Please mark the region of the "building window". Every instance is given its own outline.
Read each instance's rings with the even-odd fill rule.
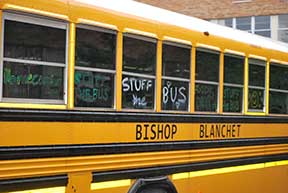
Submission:
[[[223,19],[225,26],[230,27],[241,30],[251,33],[259,35],[266,37],[271,37],[271,16],[255,16],[251,17],[245,17],[229,18]]]
[[[271,37],[271,17],[269,16],[255,16],[255,24],[254,33],[265,37]]]
[[[280,114],[288,114],[288,83],[287,85],[288,79],[288,67],[279,64],[273,63],[271,63],[270,68],[270,88],[269,93],[270,97],[269,102],[269,113]]]
[[[223,108],[223,112],[231,112],[240,113],[242,112],[243,100],[243,96],[244,74],[244,57],[229,54],[225,54],[224,57],[224,91]]]
[[[76,29],[76,41],[75,64],[74,97],[75,107],[91,107],[114,108],[114,93],[115,71],[116,49],[116,33],[115,31],[89,26],[80,25]]]
[[[278,40],[280,41],[287,42],[288,44],[288,15],[279,15],[278,18],[278,25],[279,23],[278,32]]]
[[[162,109],[167,110],[188,111],[189,103],[190,78],[190,67],[191,51],[191,47],[184,45],[177,44],[168,42],[163,43],[163,48],[162,63],[163,61],[162,70]]]
[[[196,50],[196,71],[195,78],[196,82],[195,87],[195,110],[198,111],[213,112],[217,112],[218,108],[218,95],[219,73],[219,67],[220,55],[218,51],[206,50],[200,48]]]
[[[64,103],[66,59],[66,42],[67,24],[61,22],[35,17],[6,13],[4,15],[4,55],[3,59],[2,100],[5,101],[21,102],[44,103]]]
[[[155,101],[155,89],[156,67],[156,45],[157,41],[151,38],[129,34],[125,34],[123,38],[123,69],[122,76],[122,108],[127,109],[148,109],[153,110]]]
[[[248,107],[249,111],[258,111],[264,112],[265,96],[265,87],[266,67],[266,62],[261,60],[255,59],[251,59],[250,57],[249,62],[249,72],[248,91]]]

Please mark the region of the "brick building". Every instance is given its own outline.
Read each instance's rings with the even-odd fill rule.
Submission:
[[[267,37],[271,37],[273,39],[283,41],[288,43],[288,0],[136,0],[138,1],[173,11],[192,16],[208,20],[212,22],[246,31]]]

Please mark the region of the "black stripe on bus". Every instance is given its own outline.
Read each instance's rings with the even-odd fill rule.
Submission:
[[[23,191],[26,190],[38,189],[43,188],[47,188],[63,186],[67,186],[68,180],[68,176],[66,175],[58,175],[56,176],[34,177],[32,178],[22,178],[7,180],[0,180],[0,192]]]
[[[114,180],[127,179],[147,178],[159,176],[164,176],[173,174],[177,173],[188,172],[198,171],[212,169],[220,168],[237,166],[253,164],[269,162],[275,161],[288,160],[288,154],[280,154],[278,155],[265,156],[257,157],[242,158],[236,159],[220,160],[214,161],[194,163],[180,165],[160,166],[159,167],[141,168],[115,171],[97,172],[93,172],[93,182],[98,182]]]
[[[164,122],[181,123],[288,123],[288,116],[259,116],[237,115],[224,115],[192,114],[155,113],[133,112],[117,112],[107,111],[103,112],[93,111],[79,111],[75,110],[71,111],[63,110],[47,110],[15,109],[0,109],[0,121],[24,121],[47,122],[113,122],[134,122],[138,123],[143,122],[145,123],[150,122],[159,122],[166,123]]]
[[[66,157],[79,156],[100,155],[109,154],[132,153],[151,152],[164,151],[187,150],[199,149],[216,148],[234,147],[245,146],[264,145],[279,144],[288,144],[288,137],[276,137],[272,138],[260,138],[238,139],[213,140],[189,141],[156,142],[138,143],[130,143],[94,144],[72,145],[64,145],[42,146],[36,146],[4,147],[0,147],[0,160],[22,159],[41,158]]]

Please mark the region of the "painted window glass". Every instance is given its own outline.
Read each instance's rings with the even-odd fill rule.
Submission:
[[[162,59],[162,109],[165,110],[188,111],[189,103],[190,73],[190,69],[191,47],[184,45],[180,45],[168,42],[163,44]]]
[[[248,95],[248,109],[251,111],[264,111],[265,97],[265,90],[266,66],[266,62],[261,60],[253,59],[249,59],[249,75],[248,90],[249,88]]]
[[[122,108],[127,109],[148,109],[153,110],[155,101],[155,84],[156,62],[156,41],[155,39],[129,34],[125,34],[123,38],[123,56],[122,79]]]
[[[198,111],[217,112],[218,108],[218,104],[219,70],[219,63],[220,57],[219,52],[208,50],[201,49],[197,49],[196,52],[196,71],[195,78],[196,82],[195,87],[195,110]]]
[[[74,97],[74,102],[76,107],[89,107],[114,108],[115,63],[116,53],[116,32],[104,29],[88,26],[78,26],[76,29],[76,41],[75,64]]]
[[[4,46],[3,69],[3,77],[2,94],[3,100],[20,102],[24,102],[28,100],[33,103],[64,103],[64,89],[66,58],[66,24],[49,20],[14,14],[4,14]]]
[[[288,79],[288,67],[286,66],[275,63],[271,63],[270,68],[270,85],[269,96],[270,94],[269,101],[269,113],[280,114],[288,114],[288,83],[287,85]]]
[[[227,54],[225,54],[224,59],[224,89],[223,108],[223,112],[233,112],[238,113],[242,112],[243,95],[244,75],[244,57]]]

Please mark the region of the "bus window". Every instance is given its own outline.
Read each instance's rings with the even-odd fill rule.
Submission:
[[[270,86],[269,113],[282,114],[288,114],[288,66],[286,66],[274,63],[271,63],[270,68]]]
[[[163,110],[175,110],[188,111],[189,102],[190,74],[190,67],[191,49],[189,46],[181,45],[170,45],[168,42],[163,44],[162,59],[162,107]]]
[[[3,69],[3,76],[2,83],[3,89],[2,93],[3,101],[23,102],[52,103],[64,103],[64,88],[66,60],[66,24],[64,23],[40,18],[8,13],[4,13],[4,46]]]
[[[197,49],[196,52],[196,71],[195,78],[196,82],[195,87],[195,110],[197,111],[216,112],[218,107],[218,95],[219,73],[219,67],[220,57],[219,52],[214,51],[210,51],[202,49]]]
[[[91,107],[114,108],[114,93],[115,71],[116,49],[116,32],[99,28],[87,26],[78,26],[76,30],[76,40],[75,63],[74,99],[76,107]]]
[[[244,57],[234,55],[226,54],[224,56],[224,86],[223,107],[223,112],[233,112],[238,113],[242,112],[243,96],[244,74]]]
[[[156,54],[156,40],[151,38],[136,36],[129,34],[125,34],[123,38],[123,61],[122,84],[122,108],[127,109],[147,109],[154,110],[155,92]]]
[[[261,60],[255,59],[251,59],[250,57],[249,62],[249,72],[248,91],[248,107],[249,111],[259,111],[263,112],[264,111],[265,93],[265,83],[266,75],[265,77],[266,72],[266,68],[265,66],[266,62]]]

